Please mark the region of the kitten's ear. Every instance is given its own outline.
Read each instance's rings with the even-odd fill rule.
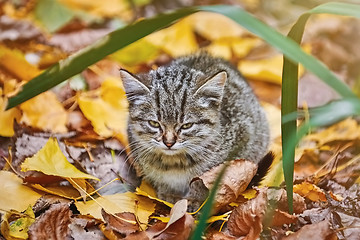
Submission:
[[[126,94],[129,96],[144,95],[150,92],[150,90],[133,75],[127,71],[123,69],[121,69],[120,72],[120,76],[122,80],[125,90]]]
[[[218,73],[209,79],[201,86],[199,88],[195,93],[195,96],[199,97],[201,101],[202,104],[208,106],[212,103],[218,104],[221,102],[223,94],[225,83],[227,79],[227,73],[224,71]]]

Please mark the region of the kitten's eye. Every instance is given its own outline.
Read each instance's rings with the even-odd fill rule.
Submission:
[[[158,128],[160,127],[160,124],[159,123],[155,121],[149,120],[148,122],[151,127]]]
[[[188,129],[192,127],[193,125],[193,123],[187,123],[183,125],[182,124],[181,129]]]

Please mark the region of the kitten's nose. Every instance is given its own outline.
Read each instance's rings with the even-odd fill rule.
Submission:
[[[176,140],[174,139],[168,139],[164,138],[163,141],[164,144],[169,148],[170,148],[175,144]]]

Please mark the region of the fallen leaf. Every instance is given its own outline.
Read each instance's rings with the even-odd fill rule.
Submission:
[[[40,29],[36,27],[30,22],[26,20],[10,18],[10,17],[4,14],[5,15],[0,16],[0,41],[7,41],[5,40],[14,41],[35,41],[33,40],[41,41],[45,39],[44,35],[41,33]]]
[[[323,221],[318,223],[317,223],[309,225],[306,225],[303,227],[298,231],[286,237],[285,237],[281,239],[287,240],[308,239],[313,239],[326,240],[337,239],[336,234],[332,228],[331,227],[330,223],[326,220]]]
[[[5,110],[7,103],[6,99],[0,97],[0,136],[8,137],[12,137],[14,134],[14,120],[19,121],[21,116],[21,112],[17,108],[13,108],[9,110],[5,111]],[[1,93],[1,88],[0,91]]]
[[[267,195],[266,191],[260,191],[259,195],[256,198],[252,199],[245,203],[240,205],[236,208],[232,212],[227,223],[228,229],[231,235],[238,237],[245,236],[249,239],[256,239],[259,235],[262,230],[262,221],[264,217],[267,203]]]
[[[214,231],[206,235],[206,239],[209,240],[236,240],[239,239],[233,236],[231,236],[226,233],[217,231]]]
[[[20,80],[28,81],[39,74],[40,74],[40,70],[39,70],[34,66],[29,63],[25,58],[23,54],[18,50],[13,50],[9,49],[2,45],[0,45],[0,68],[3,68],[14,76]]]
[[[93,43],[97,40],[103,37],[111,31],[111,30],[106,28],[104,29],[84,29],[72,32],[61,33],[57,33],[52,36],[49,41],[49,43],[53,45],[58,47],[65,52],[70,53],[72,53],[81,49]],[[42,62],[43,62],[47,59],[42,58]]]
[[[68,115],[61,103],[58,100],[56,96],[53,92],[47,91],[21,104],[20,108],[23,112],[20,122],[33,127],[47,131],[50,131],[54,133],[64,133],[68,131],[66,126]]]
[[[127,130],[128,106],[128,101],[127,103],[125,92],[120,79],[109,78],[103,82],[100,89],[95,90],[80,94],[78,98],[79,106],[86,118],[90,120],[94,128],[95,132],[104,137],[110,137],[114,136],[120,140],[127,147],[127,135],[126,128]]]
[[[321,189],[317,186],[311,183],[305,181],[300,184],[298,184],[294,185],[294,192],[312,201],[320,201],[327,202],[325,194],[322,189]]]
[[[97,218],[102,219],[101,211],[102,207],[106,212],[113,214],[119,213],[126,212],[134,213],[138,218],[140,222],[142,227],[146,226],[149,217],[154,211],[155,205],[152,200],[135,194],[130,192],[125,192],[127,193],[122,193],[111,195],[102,196],[93,200],[85,202],[87,203],[79,202],[74,203],[82,215],[89,214]]]
[[[36,153],[33,157],[27,158],[25,160],[21,166],[21,170],[25,172],[31,170],[38,171],[50,175],[58,176],[66,178],[81,178],[98,180],[97,178],[88,174],[82,172],[76,168],[76,167],[69,163],[65,156],[60,149],[57,139],[53,138],[50,138],[43,148]]]
[[[317,144],[317,146],[321,146],[332,141],[347,140],[351,140],[360,139],[360,126],[355,119],[352,118],[348,118],[344,120],[325,129],[308,135],[302,140],[305,141],[315,141]]]
[[[215,212],[223,207],[236,200],[241,193],[246,189],[257,170],[257,166],[254,162],[242,159],[231,161],[218,188],[216,196],[214,201],[213,210]],[[200,190],[202,184],[206,190],[210,190],[223,165],[219,165],[211,169],[196,179],[192,181],[189,192],[199,192],[204,190]]]
[[[84,216],[85,215],[74,215],[76,216],[72,216],[71,223],[69,224],[70,234],[73,240],[74,239],[104,239],[104,236],[99,228],[100,228],[100,224],[104,223],[100,220],[92,217],[93,216],[88,215]]]
[[[22,214],[12,212],[12,211],[9,212],[5,215],[1,224],[1,232],[4,237],[9,240],[22,239],[28,239],[28,233],[27,233],[30,226],[34,221],[35,223],[35,215],[32,209],[31,205],[29,205],[25,212],[21,213]]]
[[[28,233],[30,239],[67,239],[70,234],[69,224],[71,223],[71,219],[72,213],[70,209],[68,204],[61,203],[57,204],[52,204],[49,209],[44,212],[46,213],[41,214],[36,220],[30,227]]]
[[[154,60],[157,55],[159,54],[159,50],[153,43],[149,41],[145,38],[146,39],[141,39],[110,55],[110,59],[111,58],[121,63],[131,67],[138,64],[145,63],[151,60]]]
[[[276,209],[273,216],[271,226],[280,227],[284,225],[289,225],[297,222],[298,221],[298,217],[294,215],[292,215],[286,212]]]
[[[176,202],[170,212],[170,219],[164,229],[156,233],[155,232],[155,236],[160,235],[166,231],[170,226],[180,219],[185,216],[187,209],[188,204],[186,199],[183,199]]]
[[[127,236],[130,234],[135,232],[140,231],[140,227],[136,220],[136,216],[132,213],[125,212],[121,213],[117,213],[113,215],[108,213],[102,209],[101,213],[103,218],[106,223],[106,228],[101,230],[103,231],[105,236],[106,236],[112,233],[107,233],[107,231],[113,231],[117,232],[112,234],[116,235],[116,233],[121,233],[119,234]]]
[[[195,32],[196,32],[205,38],[212,41],[222,38],[232,38],[230,37],[236,38],[248,33],[247,31],[238,24],[233,21],[227,17],[220,14],[207,12],[200,12],[195,14],[194,14],[188,18],[193,25]]]
[[[145,39],[157,47],[173,57],[181,56],[192,53],[196,51],[198,47],[193,30],[192,31],[191,20],[186,18],[169,27],[154,33],[146,37]]]
[[[149,199],[154,200],[158,202],[160,202],[166,205],[167,206],[172,208],[175,205],[173,204],[168,202],[160,199],[156,197],[156,193],[154,189],[147,183],[143,181],[140,187],[138,188],[136,188],[135,194],[149,198]]]
[[[53,195],[62,197],[68,199],[77,200],[81,199],[81,196],[78,190],[77,190],[71,186],[61,186],[61,181],[58,186],[47,186],[45,187],[39,184],[32,184],[30,185],[31,187]]]
[[[129,6],[126,1],[110,0],[102,0],[101,4],[98,4],[98,2],[89,1],[85,0],[60,0],[58,1],[64,4],[70,8],[76,10],[82,10],[86,9],[86,12],[93,15],[104,17],[121,17],[130,20],[131,14],[129,10]]]
[[[30,188],[22,184],[22,180],[13,173],[6,171],[0,171],[0,196],[1,194],[0,201],[1,211],[9,211],[12,209],[19,211],[23,211],[25,209],[30,205],[34,205],[37,200],[42,196]],[[14,199],[22,199],[18,200],[14,201]]]

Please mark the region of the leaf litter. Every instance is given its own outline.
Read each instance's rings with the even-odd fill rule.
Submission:
[[[127,161],[126,122],[126,102],[125,95],[117,74],[119,66],[136,72],[146,71],[166,63],[177,56],[192,52],[202,47],[214,55],[221,56],[229,60],[247,76],[261,100],[268,103],[266,108],[272,121],[272,149],[277,155],[271,171],[276,171],[281,155],[279,151],[279,92],[281,65],[280,57],[268,50],[263,42],[229,20],[219,15],[210,13],[198,13],[174,25],[123,49],[89,68],[79,75],[84,84],[80,89],[75,89],[69,82],[11,110],[5,111],[6,98],[16,93],[21,86],[48,66],[111,31],[113,22],[107,18],[113,18],[114,9],[127,9],[121,21],[131,18],[131,10],[125,5],[116,5],[110,0],[100,10],[90,4],[88,14],[80,16],[77,11],[88,3],[70,0],[56,2],[71,15],[78,18],[60,19],[46,18],[56,22],[39,26],[29,14],[26,21],[19,19],[33,10],[26,5],[23,12],[13,11],[18,7],[12,3],[0,4],[4,14],[0,19],[0,38],[4,40],[0,45],[0,132],[1,138],[0,165],[9,168],[10,163],[16,174],[4,169],[0,172],[1,196],[0,211],[7,214],[2,216],[1,235],[8,238],[9,229],[24,229],[31,238],[50,237],[81,239],[85,237],[95,239],[188,239],[195,226],[197,214],[186,214],[187,203],[181,200],[174,205],[156,198],[154,190],[144,184],[137,189],[141,182]],[[249,160],[234,160],[220,187],[206,237],[210,239],[255,239],[260,236],[276,239],[358,239],[360,223],[359,153],[360,146],[359,119],[349,118],[331,127],[318,130],[303,139],[297,151],[295,170],[294,216],[287,214],[286,194],[281,184],[267,184],[275,187],[245,190],[257,168]],[[358,24],[355,20],[325,16],[311,22],[311,32],[304,38],[312,52],[352,86],[358,75],[358,49],[352,48],[349,39],[356,38]],[[300,83],[299,106],[318,106],[337,97],[323,88],[313,86],[314,78],[305,72]],[[213,169],[193,181],[193,187],[200,186],[197,190],[207,194],[216,176],[218,169]],[[53,144],[43,162],[37,158],[48,141]],[[30,204],[36,215],[29,218],[31,210]],[[282,181],[265,179],[266,183]],[[262,10],[255,4],[250,9]],[[60,162],[65,165],[53,170]],[[21,172],[21,166],[31,171]],[[326,94],[326,99],[315,99]],[[326,21],[334,23],[330,28]],[[56,137],[58,146],[53,145]]]

